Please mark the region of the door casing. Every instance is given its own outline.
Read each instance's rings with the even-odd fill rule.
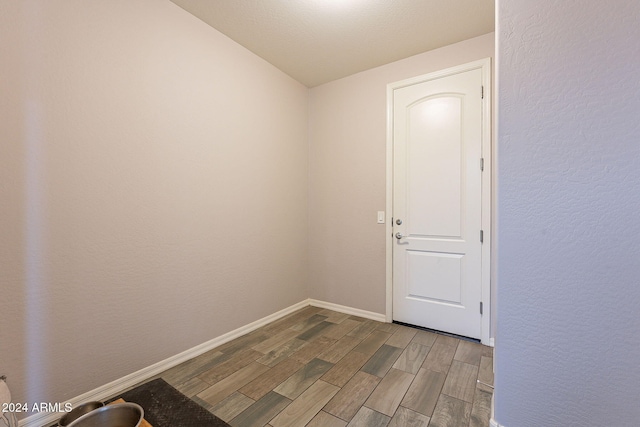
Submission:
[[[491,228],[492,186],[492,114],[491,57],[480,60],[388,84],[387,89],[387,141],[386,164],[386,206],[387,218],[385,231],[386,235],[386,322],[392,322],[393,315],[393,192],[393,93],[396,89],[435,79],[476,69],[482,69],[482,83],[484,90],[482,126],[482,157],[484,161],[484,168],[481,187],[482,195],[482,208],[481,221],[483,233],[483,242],[481,250],[482,263],[481,282],[481,288],[483,307],[483,313],[481,323],[481,342],[486,345],[493,345],[490,335],[491,321],[491,261],[491,240],[492,232]]]

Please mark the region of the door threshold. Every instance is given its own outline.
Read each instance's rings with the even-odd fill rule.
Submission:
[[[463,340],[477,343],[481,343],[481,340],[468,337],[447,332],[424,327],[406,323],[393,320],[392,323],[424,331],[431,332],[437,334],[451,337]]]

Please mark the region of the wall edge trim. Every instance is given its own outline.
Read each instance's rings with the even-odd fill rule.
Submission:
[[[313,299],[309,299],[309,303],[311,306],[328,309],[346,314],[353,315],[381,322],[388,323],[386,319],[386,315],[381,313],[377,313],[337,304]]]

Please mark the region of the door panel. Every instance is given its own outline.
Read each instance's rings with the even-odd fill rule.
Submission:
[[[462,97],[443,94],[430,97],[407,107],[407,144],[406,151],[407,179],[408,231],[410,235],[460,237],[461,233],[461,167],[460,162],[462,147],[462,131],[460,127],[461,117]],[[428,209],[435,204],[440,209]]]
[[[462,297],[461,267],[463,255],[446,253],[409,250],[406,255],[407,261],[407,277],[408,281],[407,292],[407,297],[428,302],[445,303],[460,305]],[[432,277],[429,281],[422,280],[423,277]]]
[[[476,338],[481,337],[481,317],[480,312],[482,268],[480,234],[481,225],[482,179],[480,165],[482,154],[482,70],[475,69],[398,88],[393,91],[393,218],[402,220],[401,224],[394,224],[394,233],[400,233],[402,237],[395,239],[393,250],[393,319],[403,322]]]

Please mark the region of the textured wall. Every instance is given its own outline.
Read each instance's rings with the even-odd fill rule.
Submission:
[[[386,207],[386,150],[387,84],[480,59],[494,56],[494,34],[492,33],[379,67],[310,89],[309,219],[310,223],[309,277],[311,297],[321,300],[379,313],[385,313],[385,226],[377,223],[376,211],[384,211]]]
[[[167,0],[24,0],[0,0],[0,292],[0,373],[8,375],[15,402],[63,401],[140,369],[307,298],[307,89]]]
[[[500,0],[498,26],[499,84],[498,167],[498,309],[497,319],[495,420],[506,427],[568,426],[636,426],[640,417],[640,369],[640,244],[640,166],[640,78],[640,6],[637,1],[587,2]]]

